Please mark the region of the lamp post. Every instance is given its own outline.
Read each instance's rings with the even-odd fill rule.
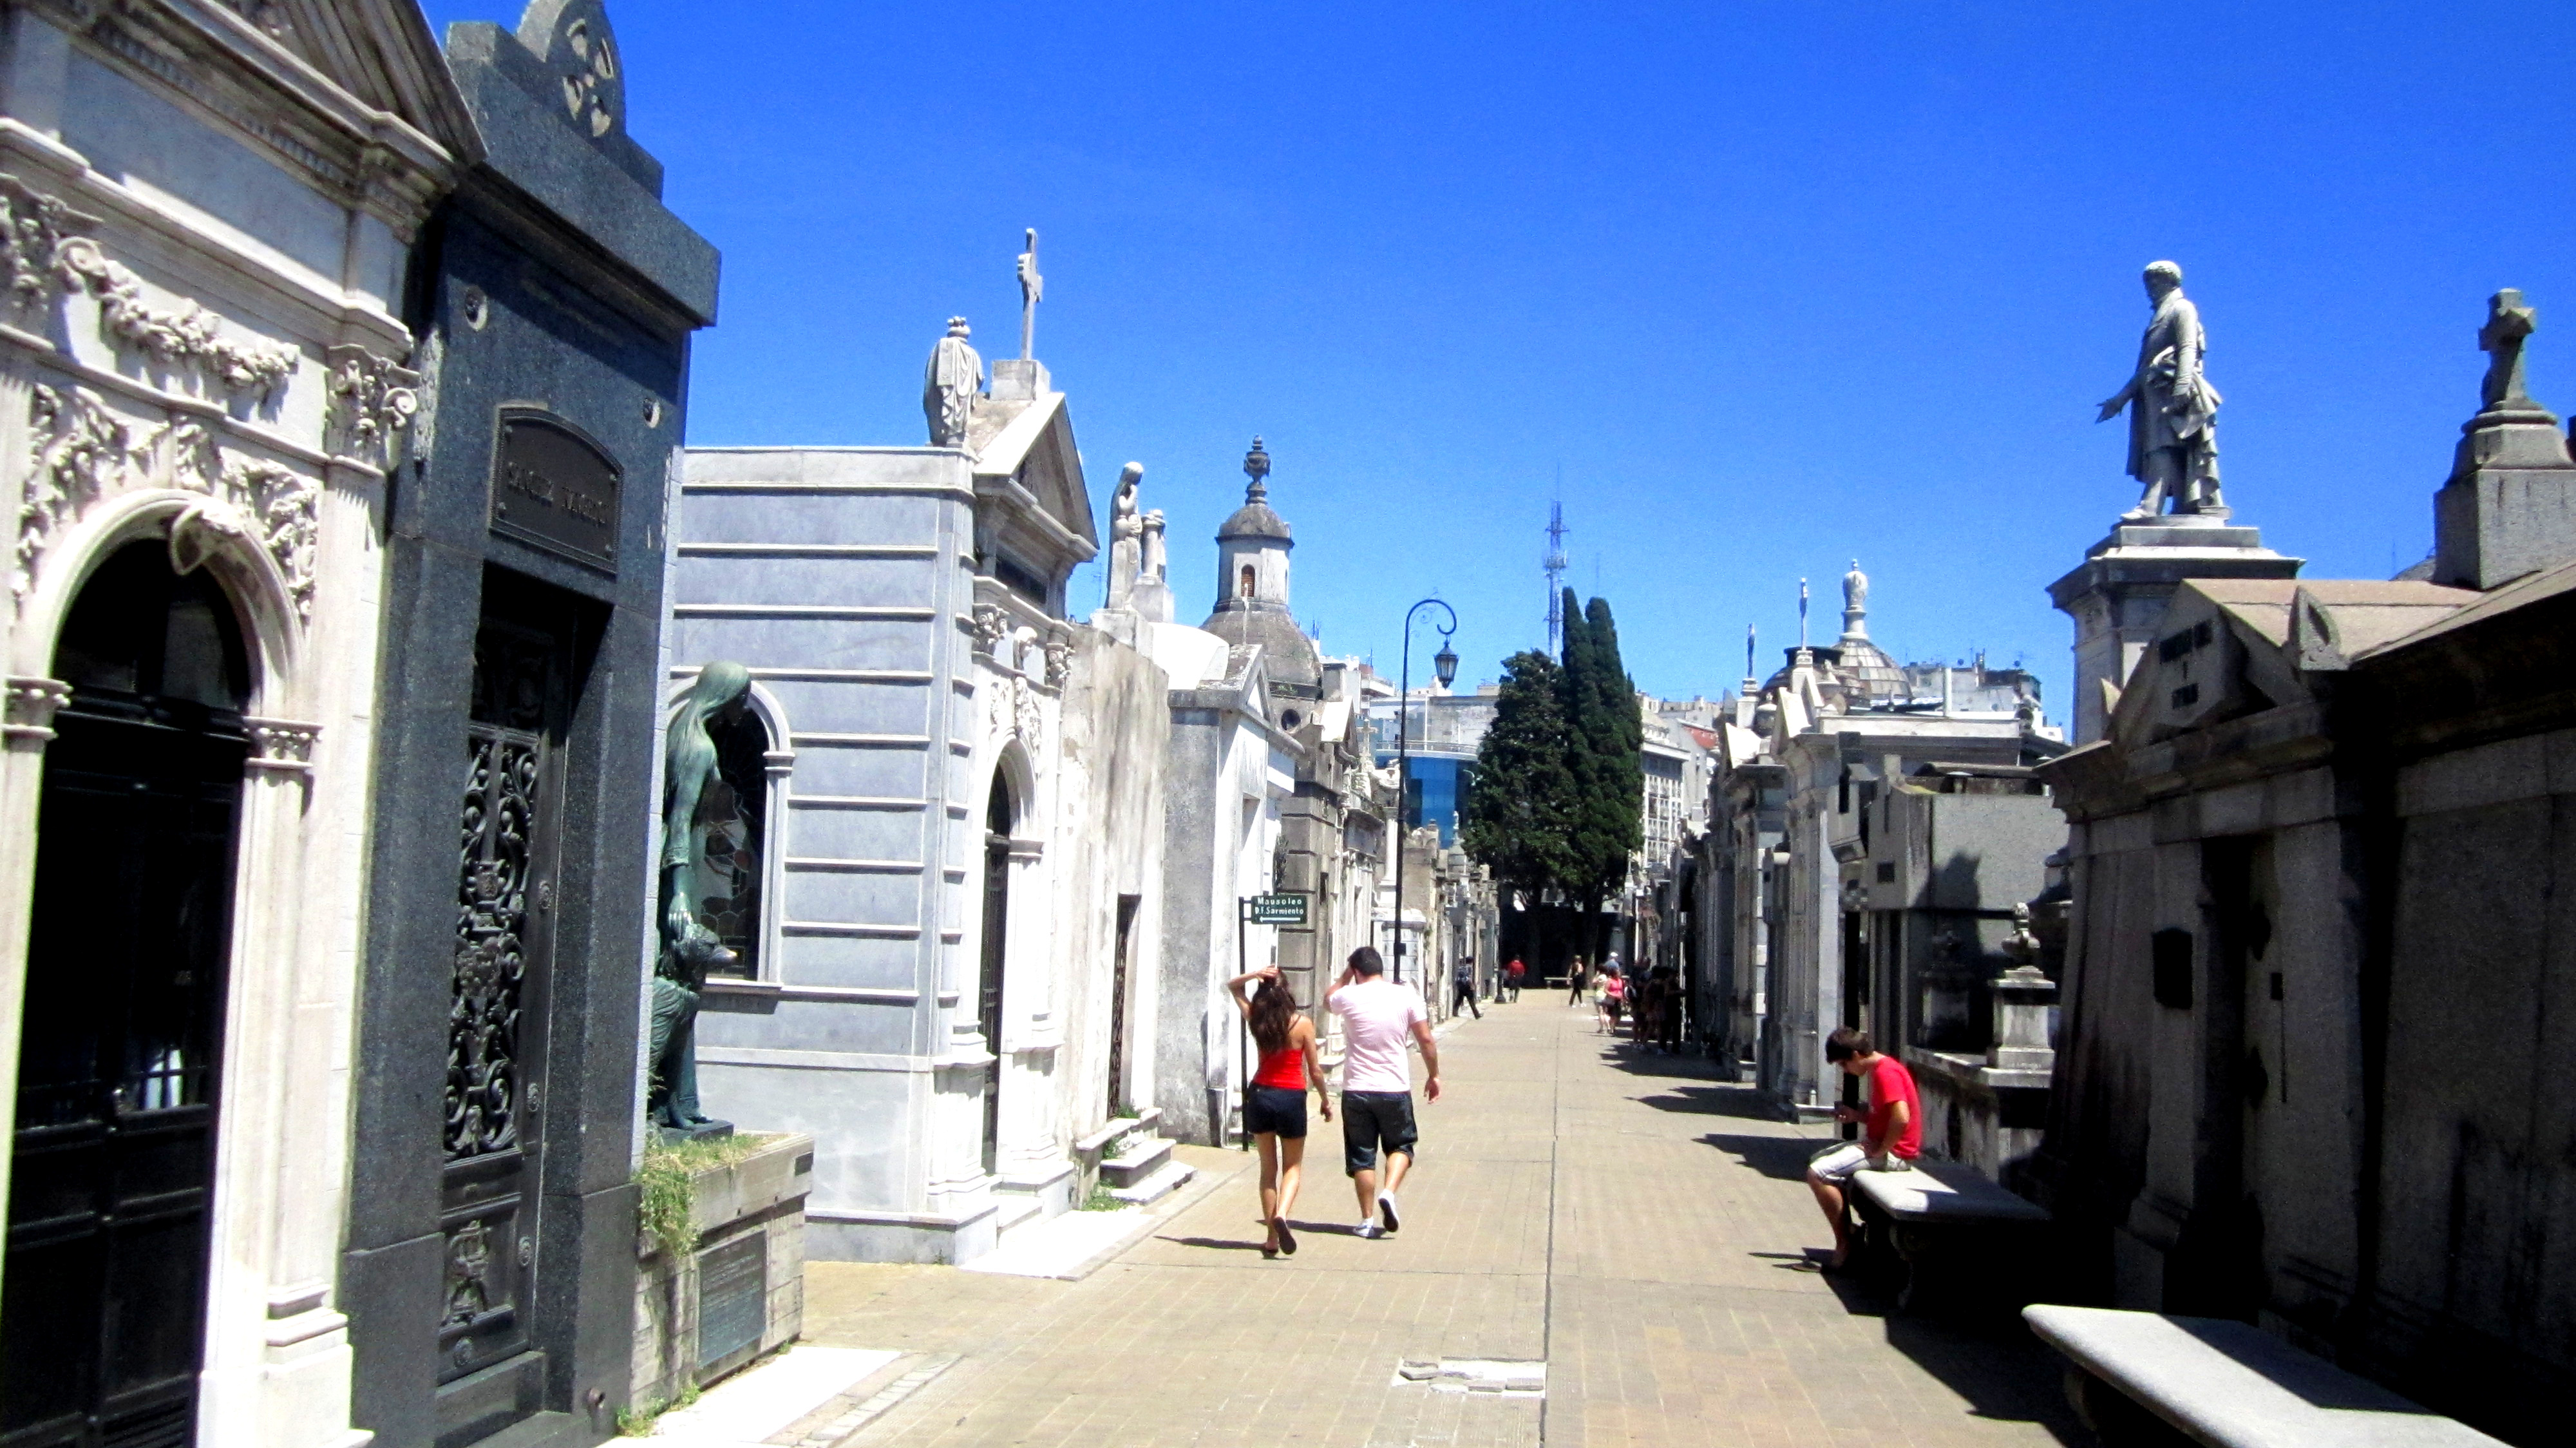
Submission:
[[[1446,643],[1457,627],[1457,618],[1451,606],[1435,597],[1418,601],[1407,613],[1404,629],[1398,705],[1399,765],[1396,842],[1393,857],[1396,879],[1394,907],[1394,980],[1400,984],[1404,977],[1403,964],[1406,953],[1402,909],[1405,869],[1405,843],[1409,833],[1409,656],[1411,631],[1416,615],[1426,607],[1436,607],[1448,616],[1448,623],[1439,629],[1444,644],[1434,658],[1435,673],[1444,690],[1454,681],[1459,659]]]

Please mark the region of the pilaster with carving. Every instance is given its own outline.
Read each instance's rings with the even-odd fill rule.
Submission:
[[[420,408],[418,391],[423,375],[353,344],[329,349],[329,408],[326,423],[326,449],[335,455],[352,458],[374,467],[389,467],[396,456],[396,443]]]

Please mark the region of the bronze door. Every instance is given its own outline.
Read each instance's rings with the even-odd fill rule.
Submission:
[[[0,1444],[10,1448],[182,1448],[193,1442],[202,1345],[237,823],[247,749],[240,713],[246,670],[229,603],[206,574],[172,575],[164,544],[128,549],[104,563],[66,621],[56,671],[75,688],[46,751],[28,952],[0,1331]]]
[[[446,1265],[439,1332],[441,1443],[471,1441],[536,1410],[544,1373],[532,1332],[537,1276],[547,989],[553,938],[569,642],[565,636],[487,617],[478,633],[461,794],[459,880],[444,1106],[442,1219]]]

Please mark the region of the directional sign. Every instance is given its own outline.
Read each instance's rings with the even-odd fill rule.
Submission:
[[[1256,895],[1248,898],[1251,923],[1270,925],[1304,925],[1308,923],[1308,894],[1299,892]]]

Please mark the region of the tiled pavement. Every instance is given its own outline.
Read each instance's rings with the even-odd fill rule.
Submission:
[[[1425,1138],[1400,1235],[1372,1243],[1344,1234],[1357,1209],[1338,1169],[1338,1128],[1317,1125],[1297,1258],[1264,1262],[1251,1176],[1237,1175],[1081,1282],[980,1275],[939,1268],[812,1263],[807,1283],[806,1336],[816,1343],[958,1355],[953,1365],[846,1440],[851,1445],[1321,1445],[1326,1448],[1480,1445],[1849,1444],[1882,1448],[2083,1442],[2059,1395],[2055,1359],[2009,1327],[1962,1327],[1895,1318],[1863,1291],[1799,1268],[1827,1234],[1798,1175],[1820,1132],[1765,1119],[1742,1088],[1713,1081],[1703,1062],[1646,1056],[1594,1034],[1588,1015],[1536,991],[1444,1037],[1445,1099],[1419,1108]],[[1548,1360],[1546,1399],[1443,1392],[1393,1381],[1398,1360],[1443,1357]],[[1183,1148],[1205,1174],[1242,1173],[1241,1153]]]

